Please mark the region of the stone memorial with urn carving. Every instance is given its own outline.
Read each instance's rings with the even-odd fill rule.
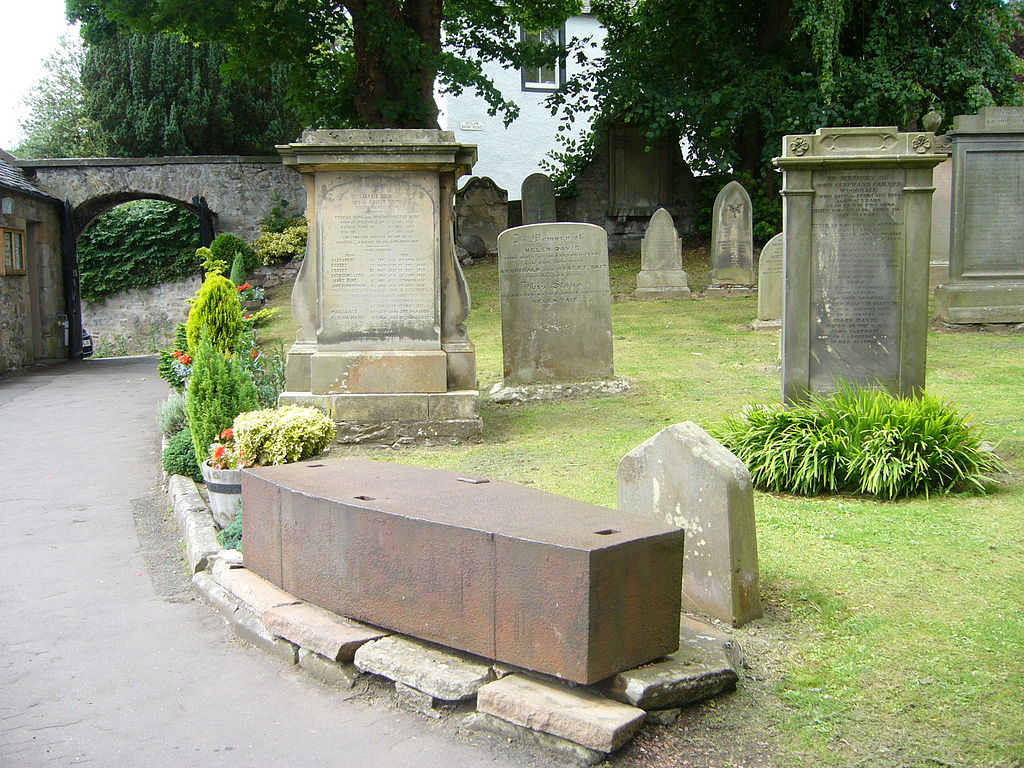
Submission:
[[[293,315],[300,329],[287,357],[287,382],[279,402],[317,406],[332,416],[338,425],[338,441],[384,443],[463,439],[480,433],[474,349],[464,325],[470,306],[467,284],[454,253],[453,202],[457,179],[470,171],[476,159],[476,148],[455,142],[453,133],[435,130],[307,130],[297,142],[277,147],[285,165],[300,171],[307,195],[306,216],[310,227],[307,254],[297,278],[292,299]]]

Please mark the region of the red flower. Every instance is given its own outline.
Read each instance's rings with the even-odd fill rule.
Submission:
[[[246,314],[244,317],[244,319],[250,319],[254,316],[251,314]]]
[[[222,446],[218,446],[214,452],[214,458],[218,460],[222,458],[227,451],[226,447]]]
[[[252,357],[254,360],[258,359],[260,354],[259,351],[254,349],[251,353]]]
[[[182,350],[176,350],[172,353],[172,357],[177,358],[181,357],[184,353]]]
[[[186,354],[182,354],[177,360],[181,363],[187,365],[191,364],[192,360],[190,356]]]
[[[246,282],[239,286],[237,286],[237,290],[239,291],[243,291],[248,289],[252,287],[250,283]]]
[[[225,428],[220,435],[220,439],[227,440],[233,439],[233,428]]]

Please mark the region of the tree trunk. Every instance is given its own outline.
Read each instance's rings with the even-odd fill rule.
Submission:
[[[357,114],[367,126],[377,128],[438,128],[437,107],[434,98],[434,83],[436,75],[436,57],[440,52],[442,0],[409,0],[404,10],[395,0],[352,0],[345,5],[352,15],[357,84],[355,103]]]

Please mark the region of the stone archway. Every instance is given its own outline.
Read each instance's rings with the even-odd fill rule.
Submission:
[[[195,196],[191,203],[159,194],[139,192],[118,191],[99,195],[80,203],[73,208],[72,217],[75,238],[78,239],[96,218],[124,203],[141,200],[154,200],[173,204],[190,212],[200,221],[200,244],[206,246],[212,241],[216,227],[217,214],[213,213],[206,204],[205,198]]]

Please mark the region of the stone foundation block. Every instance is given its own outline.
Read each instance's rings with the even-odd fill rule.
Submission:
[[[468,730],[489,733],[532,748],[541,748],[563,758],[582,765],[595,765],[602,762],[607,756],[605,752],[594,750],[560,737],[534,730],[482,712],[476,712],[466,715],[459,724]]]
[[[351,688],[360,675],[357,669],[350,663],[333,661],[315,652],[299,646],[298,653],[298,663],[300,667],[322,682],[347,689]]]
[[[279,606],[300,603],[299,599],[279,588],[260,576],[244,568],[232,568],[222,571],[217,579],[218,583],[252,607],[253,611],[260,616],[270,609]]]
[[[472,698],[482,686],[494,678],[489,661],[407,637],[391,636],[362,645],[355,653],[354,660],[357,669],[384,677],[411,687],[444,701],[459,701]]]
[[[308,603],[273,606],[263,613],[263,621],[271,632],[304,648],[315,652],[333,661],[350,661],[358,648],[364,643],[384,637],[390,633],[345,618]]]
[[[603,752],[612,752],[627,742],[641,725],[646,714],[643,710],[604,698],[585,689],[571,689],[562,685],[515,675],[510,675],[479,688],[477,710],[516,724],[564,738],[589,748]]]

